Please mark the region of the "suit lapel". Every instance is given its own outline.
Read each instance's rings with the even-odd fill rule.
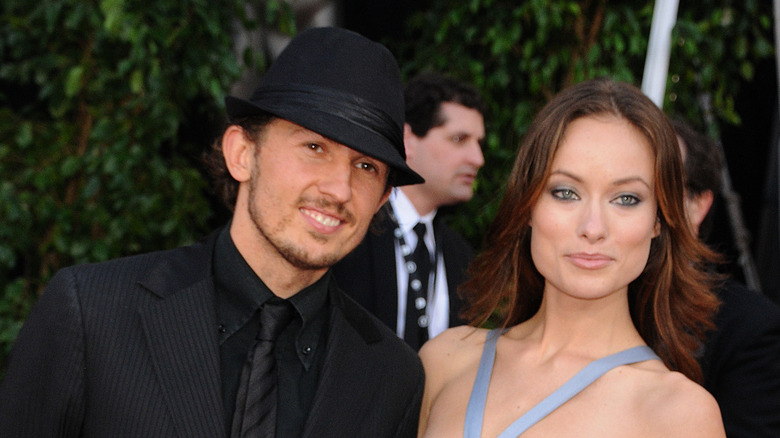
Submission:
[[[214,299],[214,287],[210,272],[211,247],[189,247],[176,258],[172,257],[158,264],[149,275],[143,286],[161,297],[141,311],[141,317],[154,368],[170,415],[178,435],[189,437],[223,437],[224,432],[218,345]]]
[[[383,230],[389,230],[377,235],[372,235],[373,244],[371,245],[372,275],[376,282],[375,286],[376,290],[368,292],[376,295],[376,305],[372,311],[377,317],[389,327],[396,331],[398,306],[398,297],[396,265],[394,232],[395,226],[388,216],[381,224]]]
[[[369,343],[374,341],[371,327],[366,327],[361,335],[353,325],[357,323],[348,321],[344,308],[341,304],[336,304],[331,311],[326,353],[321,377],[303,434],[304,437],[347,436],[358,436],[363,423],[366,419],[374,397],[375,387],[370,380],[364,379],[366,357],[370,357]],[[331,300],[341,301],[337,294],[331,293]]]

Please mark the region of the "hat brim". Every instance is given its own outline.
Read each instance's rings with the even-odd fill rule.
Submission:
[[[394,145],[384,136],[362,125],[339,113],[309,106],[291,104],[285,101],[274,100],[251,101],[228,95],[225,99],[226,111],[231,121],[265,112],[299,125],[318,133],[328,138],[381,161],[389,166],[395,172],[391,184],[399,186],[423,183],[424,179],[420,175],[413,171],[399,155]]]

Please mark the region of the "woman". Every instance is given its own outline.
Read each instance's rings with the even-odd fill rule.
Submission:
[[[419,436],[434,437],[464,436],[583,437],[725,437],[717,403],[696,381],[701,373],[694,356],[719,302],[709,291],[711,280],[701,266],[716,257],[693,236],[686,222],[683,204],[683,169],[674,131],[663,113],[634,86],[598,78],[566,89],[544,107],[530,127],[519,150],[502,202],[487,236],[485,249],[471,267],[472,278],[463,288],[469,303],[465,314],[477,327],[497,315],[501,329],[492,331],[470,327],[454,327],[427,343],[420,352],[427,374]]]

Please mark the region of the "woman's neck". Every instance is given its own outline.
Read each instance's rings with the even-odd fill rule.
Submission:
[[[624,349],[644,343],[634,325],[630,315],[626,293],[618,293],[593,300],[585,300],[559,294],[545,294],[539,310],[532,318],[512,330],[511,336],[522,338],[531,346],[538,348],[541,355],[551,355],[561,352],[566,352],[598,358]]]

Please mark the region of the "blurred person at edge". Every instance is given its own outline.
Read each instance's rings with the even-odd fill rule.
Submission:
[[[727,436],[733,438],[780,437],[780,307],[761,294],[732,279],[728,279],[714,291],[722,302],[715,318],[715,330],[709,333],[700,360],[703,373],[703,385],[715,398],[719,404]],[[687,217],[694,233],[706,241],[712,219],[713,204],[721,191],[723,159],[722,154],[716,143],[683,120],[675,119],[673,124],[677,134],[684,164]]]

